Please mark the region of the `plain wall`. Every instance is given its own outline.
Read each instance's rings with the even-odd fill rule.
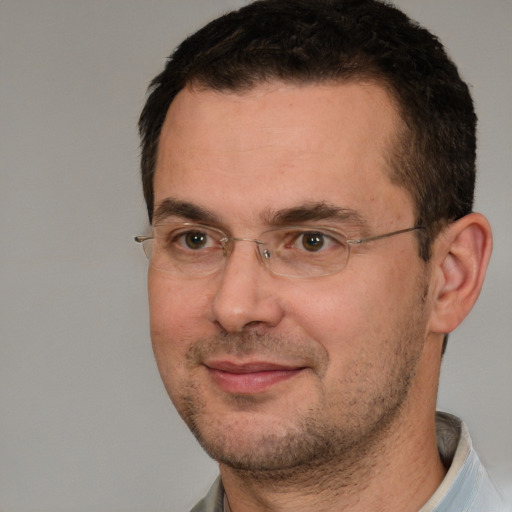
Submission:
[[[165,58],[182,38],[216,15],[244,2],[235,0],[1,0],[0,5],[0,242],[0,510],[4,512],[44,512],[185,511],[206,491],[216,474],[216,467],[199,448],[171,406],[157,373],[149,342],[145,283],[146,261],[131,237],[145,230],[146,218],[138,174],[138,141],[135,127],[149,80],[163,67]],[[465,418],[477,449],[493,477],[512,497],[512,183],[511,166],[512,2],[508,0],[401,0],[397,4],[441,37],[472,89],[479,117],[479,174],[476,209],[488,215],[495,232],[495,251],[479,303],[464,324],[451,336],[442,371],[439,407]]]

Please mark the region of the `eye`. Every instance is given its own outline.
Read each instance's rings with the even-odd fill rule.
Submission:
[[[195,250],[195,251],[211,247],[215,245],[215,241],[214,238],[204,231],[194,230],[190,230],[188,231],[175,233],[174,237],[174,241],[180,246],[187,249]]]
[[[208,242],[208,238],[207,234],[202,232],[196,231],[192,231],[184,234],[180,237],[181,241],[189,248],[195,250],[200,249],[206,246]]]
[[[279,245],[283,250],[290,249],[307,254],[321,253],[325,256],[324,252],[330,252],[344,250],[346,247],[344,236],[336,232],[328,230],[318,230],[299,229],[292,231],[286,231],[282,232],[282,239]]]
[[[184,226],[177,226],[161,224],[162,225],[155,226],[154,233],[159,248],[177,254],[178,252],[183,254],[188,253],[202,253],[207,250],[216,249],[220,248],[219,242],[223,235],[221,232],[198,225]]]
[[[300,242],[302,246],[306,251],[311,252],[316,252],[322,250],[327,242],[325,233],[320,232],[305,232],[300,237]]]
[[[290,228],[285,228],[282,230],[278,230],[274,232],[277,239],[272,243],[276,244],[273,249],[279,248],[278,251],[288,251],[292,250],[298,253],[310,254],[321,253],[343,250],[345,246],[343,235],[337,233],[329,230]],[[284,256],[283,252],[280,254]]]

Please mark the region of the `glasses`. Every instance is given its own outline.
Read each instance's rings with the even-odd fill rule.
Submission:
[[[208,275],[221,270],[234,248],[234,242],[247,242],[254,243],[260,260],[271,273],[278,276],[299,277],[317,277],[331,275],[342,271],[348,263],[351,246],[358,245],[425,228],[421,226],[413,227],[374,236],[356,239],[349,239],[343,234],[334,229],[325,227],[299,226],[280,227],[263,232],[257,239],[232,237],[219,229],[199,224],[187,223],[179,224],[161,224],[153,227],[153,236],[135,236],[135,241],[142,244],[145,253],[153,268],[175,275],[191,277]]]

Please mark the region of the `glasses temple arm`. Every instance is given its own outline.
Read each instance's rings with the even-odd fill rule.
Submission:
[[[355,245],[365,243],[370,241],[374,241],[385,238],[404,233],[416,230],[425,229],[425,226],[415,226],[417,227],[408,228],[379,235],[371,236],[358,239],[348,239],[347,242],[348,244]]]

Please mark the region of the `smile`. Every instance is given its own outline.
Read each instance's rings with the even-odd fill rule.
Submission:
[[[272,363],[262,362],[254,362],[242,364],[237,364],[227,361],[215,361],[205,365],[213,382],[225,392],[233,394],[251,394],[264,392],[275,385],[298,375],[306,368],[303,367],[290,367]]]

